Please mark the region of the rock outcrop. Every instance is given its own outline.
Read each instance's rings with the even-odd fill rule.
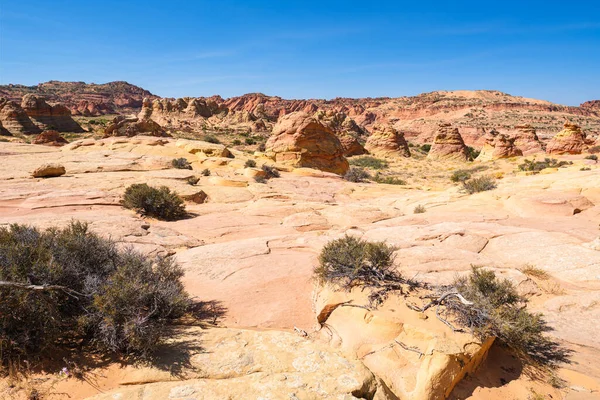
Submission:
[[[343,149],[340,141],[331,129],[318,122],[315,118],[304,112],[294,112],[280,118],[273,129],[272,135],[266,143],[266,154],[277,162],[288,164],[295,167],[305,167],[318,169],[343,175],[349,168],[348,162],[343,155]]]
[[[331,110],[319,110],[314,115],[317,120],[332,130],[341,142],[344,152],[344,156],[348,156],[361,155],[366,153],[365,149],[360,143],[358,138],[366,136],[366,132],[357,125],[355,121],[342,112],[338,112]]]
[[[37,136],[33,139],[32,144],[36,144],[52,146],[62,146],[68,144],[68,141],[62,137],[58,131],[48,130],[43,132]]]
[[[532,154],[538,153],[544,151],[544,146],[537,136],[536,129],[532,125],[527,124],[515,126],[516,132],[512,137],[515,139],[514,144],[518,149],[520,149],[525,156]]]
[[[165,130],[157,123],[150,119],[127,118],[122,116],[119,116],[114,118],[112,122],[105,130],[104,137],[115,136],[124,136],[131,137],[142,134],[144,135],[162,137],[169,137]]]
[[[545,151],[549,154],[581,154],[586,145],[586,135],[581,129],[579,125],[573,124],[569,122],[564,122],[564,129],[555,135],[548,144]]]
[[[515,146],[515,138],[509,138],[507,135],[499,133],[492,128],[484,137],[485,142],[477,159],[477,161],[489,161],[504,158],[508,158],[523,155],[522,151]]]
[[[20,105],[12,101],[10,101],[4,98],[0,98],[0,122],[6,131],[12,135],[33,134],[41,133],[41,129],[33,123],[27,114]]]
[[[69,109],[61,104],[51,105],[46,102],[44,98],[38,97],[32,94],[27,94],[22,98],[21,106],[26,113],[37,126],[43,130],[56,130],[60,132],[84,132],[83,128],[71,117],[71,113]]]
[[[386,156],[397,156],[410,157],[411,155],[408,145],[404,137],[404,134],[398,131],[393,127],[389,125],[374,125],[371,136],[367,140],[365,147],[371,154],[378,154]]]
[[[438,130],[435,136],[434,142],[428,154],[427,158],[433,160],[443,160],[466,161],[468,160],[468,155],[467,148],[457,128],[448,123],[443,123],[438,126]]]
[[[43,178],[58,177],[63,175],[67,172],[64,166],[57,164],[44,164],[33,171],[31,175],[35,178]]]

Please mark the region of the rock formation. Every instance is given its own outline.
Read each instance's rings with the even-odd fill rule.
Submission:
[[[586,135],[581,129],[579,125],[573,124],[569,122],[564,122],[564,129],[555,135],[548,144],[545,151],[549,154],[581,154],[581,153],[586,145]]]
[[[544,147],[536,133],[536,129],[532,125],[527,124],[515,126],[516,132],[513,136],[514,140],[515,138],[514,145],[522,151],[523,155],[528,155],[538,153],[544,151]]]
[[[40,133],[41,129],[33,123],[29,117],[20,105],[12,101],[9,101],[4,98],[0,98],[0,121],[5,130],[12,135],[33,134]]]
[[[33,171],[31,175],[35,178],[43,178],[58,177],[63,175],[67,172],[64,166],[57,164],[44,164]]]
[[[122,116],[116,116],[111,123],[105,130],[104,137],[115,136],[125,136],[130,137],[142,134],[151,136],[166,137],[170,136],[166,132],[158,123],[150,119],[127,118]]]
[[[399,156],[410,157],[411,154],[407,143],[404,137],[404,134],[398,131],[393,127],[389,125],[375,125],[372,130],[372,134],[368,139],[365,146],[369,153],[391,156]]]
[[[62,137],[58,131],[51,130],[47,130],[38,135],[34,140],[33,138],[32,144],[36,144],[52,146],[62,146],[69,143],[68,141]]]
[[[360,143],[358,138],[366,135],[365,131],[357,125],[355,121],[342,112],[319,110],[314,115],[317,120],[332,130],[341,142],[345,156],[361,155],[366,153],[365,149]]]
[[[523,155],[522,151],[515,146],[515,138],[509,138],[507,135],[499,133],[492,128],[484,137],[485,142],[481,151],[477,159],[479,161],[489,161],[504,158],[508,158]]]
[[[315,118],[304,112],[295,112],[281,117],[273,129],[272,135],[266,143],[266,154],[278,162],[289,164],[295,167],[305,167],[318,169],[343,175],[349,168],[348,162],[343,155],[343,149],[340,141],[331,129],[318,122]]]
[[[440,123],[433,144],[428,154],[427,158],[433,160],[444,160],[467,161],[468,157],[467,148],[459,132],[458,128],[452,127],[452,125],[448,123]]]
[[[60,104],[50,105],[42,98],[31,94],[27,94],[22,98],[21,106],[26,113],[37,126],[43,130],[56,130],[60,132],[84,132],[83,128],[72,118],[70,110],[66,107]]]

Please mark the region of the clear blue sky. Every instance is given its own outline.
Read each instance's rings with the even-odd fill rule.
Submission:
[[[433,1],[322,1],[302,0],[239,1],[227,0],[195,1],[120,1],[0,0],[0,83],[18,83],[31,85],[50,80],[81,81],[100,83],[123,79],[160,95],[169,97],[220,95],[226,97],[257,91],[289,98],[371,97],[412,95],[435,90],[490,89],[572,105],[600,97],[600,1],[475,1],[471,2]]]

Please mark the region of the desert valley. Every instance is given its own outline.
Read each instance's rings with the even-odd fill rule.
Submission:
[[[597,335],[600,312],[600,100],[593,100],[574,107],[492,91],[441,91],[400,98],[351,98],[291,100],[255,93],[234,97],[162,98],[127,82],[96,84],[52,81],[34,86],[0,85],[0,263],[3,283],[20,258],[2,245],[23,226],[34,227],[34,237],[49,228],[74,232],[76,221],[86,223],[89,234],[115,244],[115,251],[132,251],[148,259],[170,260],[180,266],[182,287],[193,303],[194,312],[184,312],[165,326],[151,358],[132,359],[117,351],[105,357],[79,340],[19,365],[25,373],[8,373],[0,382],[0,399],[411,399],[600,399],[600,340]],[[32,271],[29,278],[0,288],[3,297],[12,290],[44,298],[55,284],[59,301],[79,301],[87,292],[51,280],[39,281]],[[160,307],[156,305],[136,311],[140,330]],[[505,289],[500,305],[491,299]],[[125,293],[129,277],[116,290]]]

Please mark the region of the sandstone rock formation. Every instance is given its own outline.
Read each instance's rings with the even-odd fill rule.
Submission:
[[[45,178],[62,176],[67,172],[64,166],[57,164],[44,164],[33,171],[31,175],[35,178]]]
[[[527,124],[515,126],[516,132],[511,136],[515,139],[514,144],[518,149],[520,149],[525,156],[532,154],[538,153],[544,151],[544,146],[539,139],[536,133],[536,129],[532,125]]]
[[[371,136],[367,140],[365,147],[371,154],[379,154],[389,156],[397,156],[410,157],[411,154],[407,143],[404,137],[404,134],[398,131],[394,127],[387,125],[375,125],[372,130]]]
[[[41,129],[46,130],[56,130],[60,132],[84,132],[83,128],[72,118],[70,110],[66,107],[60,104],[50,105],[42,98],[31,94],[27,94],[22,98],[21,106],[34,123]]]
[[[581,129],[579,125],[573,124],[565,121],[563,130],[556,134],[547,145],[546,150],[547,154],[581,154],[586,144],[586,135]]]
[[[341,142],[344,152],[344,156],[348,156],[361,155],[366,153],[365,149],[360,143],[358,138],[366,136],[366,132],[357,125],[355,121],[342,112],[338,112],[331,110],[320,110],[313,116],[320,122],[332,130]]]
[[[499,133],[492,128],[484,137],[485,143],[479,155],[476,160],[481,161],[489,161],[504,158],[508,158],[523,155],[522,151],[515,146],[515,138],[510,138],[504,134]]]
[[[69,143],[68,141],[62,137],[58,131],[52,130],[48,130],[43,132],[37,136],[33,139],[32,144],[38,144],[52,146],[62,146]]]
[[[435,160],[443,160],[466,161],[468,160],[467,148],[457,128],[448,123],[443,123],[438,126],[438,130],[435,137],[433,144],[427,156],[428,159]]]
[[[266,154],[277,162],[288,164],[295,167],[305,167],[318,169],[343,175],[349,168],[348,162],[343,155],[343,149],[340,141],[331,129],[318,122],[315,118],[304,112],[294,112],[280,118],[273,129],[272,135],[266,143]]]
[[[111,123],[105,130],[104,137],[115,136],[125,136],[130,137],[143,134],[144,135],[162,137],[166,137],[170,136],[166,132],[159,124],[150,119],[127,118],[122,116],[116,116]]]
[[[19,104],[0,97],[0,121],[6,131],[12,135],[33,134],[41,132],[41,129],[33,123],[29,117]]]

